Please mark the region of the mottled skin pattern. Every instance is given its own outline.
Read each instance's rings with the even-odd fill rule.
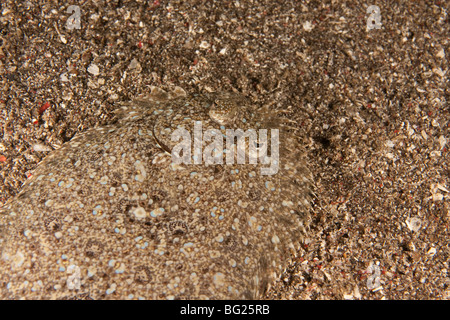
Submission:
[[[300,240],[307,217],[311,178],[306,168],[294,135],[289,132],[280,118],[270,112],[270,108],[258,108],[239,95],[214,93],[188,97],[179,89],[169,95],[156,87],[148,97],[138,99],[119,108],[116,122],[108,126],[89,130],[79,135],[45,158],[26,182],[20,194],[0,210],[0,299],[81,299],[228,299],[259,298],[287,264]],[[280,167],[277,175],[260,175],[261,164],[207,165],[202,164],[174,165],[169,152],[176,142],[170,140],[170,132],[181,125],[191,131],[194,120],[202,122],[204,128],[255,128],[280,128]],[[80,288],[74,288],[75,265],[80,273]]]

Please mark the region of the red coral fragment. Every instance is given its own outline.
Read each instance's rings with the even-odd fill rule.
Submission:
[[[40,108],[38,112],[40,115],[47,109],[52,105],[48,102],[47,102],[43,104]]]

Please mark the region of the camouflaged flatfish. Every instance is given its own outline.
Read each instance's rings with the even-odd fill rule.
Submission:
[[[287,265],[299,244],[308,214],[311,180],[296,138],[283,119],[268,107],[258,107],[242,96],[232,93],[212,93],[188,96],[179,88],[170,93],[154,88],[148,97],[137,99],[118,108],[116,123],[88,130],[52,152],[39,164],[18,195],[0,209],[0,299],[232,299],[259,298]],[[193,158],[192,164],[174,163],[170,152],[178,143],[171,140],[171,133],[180,127],[192,132],[195,123],[201,123],[203,130],[214,129],[226,136],[226,129],[279,129],[279,166],[276,174],[262,175],[261,169],[270,166],[261,162],[240,164],[204,164]],[[257,140],[258,148],[265,141]],[[267,150],[271,143],[268,137]]]

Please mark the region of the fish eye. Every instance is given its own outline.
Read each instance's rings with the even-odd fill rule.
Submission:
[[[259,142],[255,141],[254,144],[255,147],[257,148],[261,148],[266,144],[263,142]]]
[[[227,124],[234,121],[237,114],[237,105],[231,101],[224,99],[216,99],[212,105],[211,103],[209,114],[210,118],[214,121],[221,125]]]

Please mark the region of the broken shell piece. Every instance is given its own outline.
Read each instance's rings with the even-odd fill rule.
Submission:
[[[411,231],[416,232],[420,230],[422,222],[419,218],[414,217],[412,218],[408,218],[406,221],[406,223],[408,227]]]

